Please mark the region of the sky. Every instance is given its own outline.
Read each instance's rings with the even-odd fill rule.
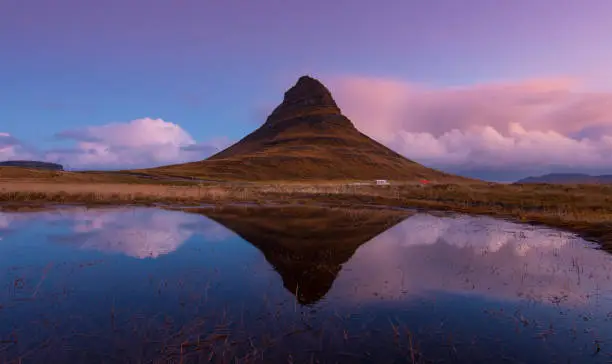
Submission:
[[[612,44],[612,3],[608,0],[519,0],[500,2],[485,0],[378,1],[346,0],[325,1],[239,0],[0,0],[0,160],[35,159],[62,163],[70,169],[140,168],[202,159],[235,142],[259,126],[301,75],[307,74],[319,79],[330,89],[343,112],[366,134],[413,160],[438,169],[501,182],[552,172],[612,173]]]

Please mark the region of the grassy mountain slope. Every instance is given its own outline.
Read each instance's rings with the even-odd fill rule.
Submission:
[[[283,102],[275,109],[262,126],[232,146],[203,161],[173,165],[139,171],[144,173],[194,177],[206,179],[235,180],[367,180],[375,179],[406,180],[426,179],[443,182],[458,182],[468,180],[425,167],[400,155],[365,135],[355,128],[351,121],[343,115],[327,89],[317,80],[304,75],[285,95]]]

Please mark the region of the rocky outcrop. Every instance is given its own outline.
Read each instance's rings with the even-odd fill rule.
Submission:
[[[312,121],[321,121],[326,119],[323,116],[342,116],[345,122],[348,127],[353,125],[347,118],[343,117],[339,108],[333,98],[330,91],[319,81],[309,76],[302,76],[292,88],[285,92],[283,102],[278,106],[274,110],[267,119],[264,125],[269,127],[277,125],[282,122],[308,117],[315,117]]]

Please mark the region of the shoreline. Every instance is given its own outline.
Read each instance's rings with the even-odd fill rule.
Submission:
[[[574,233],[586,240],[598,243],[602,249],[612,252],[612,196],[612,186],[496,185],[474,185],[436,184],[424,186],[409,184],[386,186],[361,186],[336,183],[315,184],[301,183],[294,184],[270,183],[254,184],[250,186],[226,184],[161,185],[128,183],[69,183],[2,181],[0,185],[0,211],[31,211],[49,208],[54,205],[107,206],[142,206],[166,208],[179,205],[182,210],[205,205],[217,206],[234,204],[256,206],[276,205],[315,206],[354,208],[398,208],[423,212],[447,212],[494,217],[514,222],[545,226]]]

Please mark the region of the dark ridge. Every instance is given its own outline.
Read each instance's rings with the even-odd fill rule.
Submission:
[[[17,167],[38,169],[49,170],[63,171],[64,169],[62,165],[54,163],[37,161],[11,160],[13,161],[8,161],[0,162],[0,167]]]
[[[537,183],[560,184],[608,184],[612,183],[612,175],[598,175],[594,176],[586,174],[574,173],[552,173],[540,176],[535,176],[524,178],[515,182],[517,184],[530,184]]]

